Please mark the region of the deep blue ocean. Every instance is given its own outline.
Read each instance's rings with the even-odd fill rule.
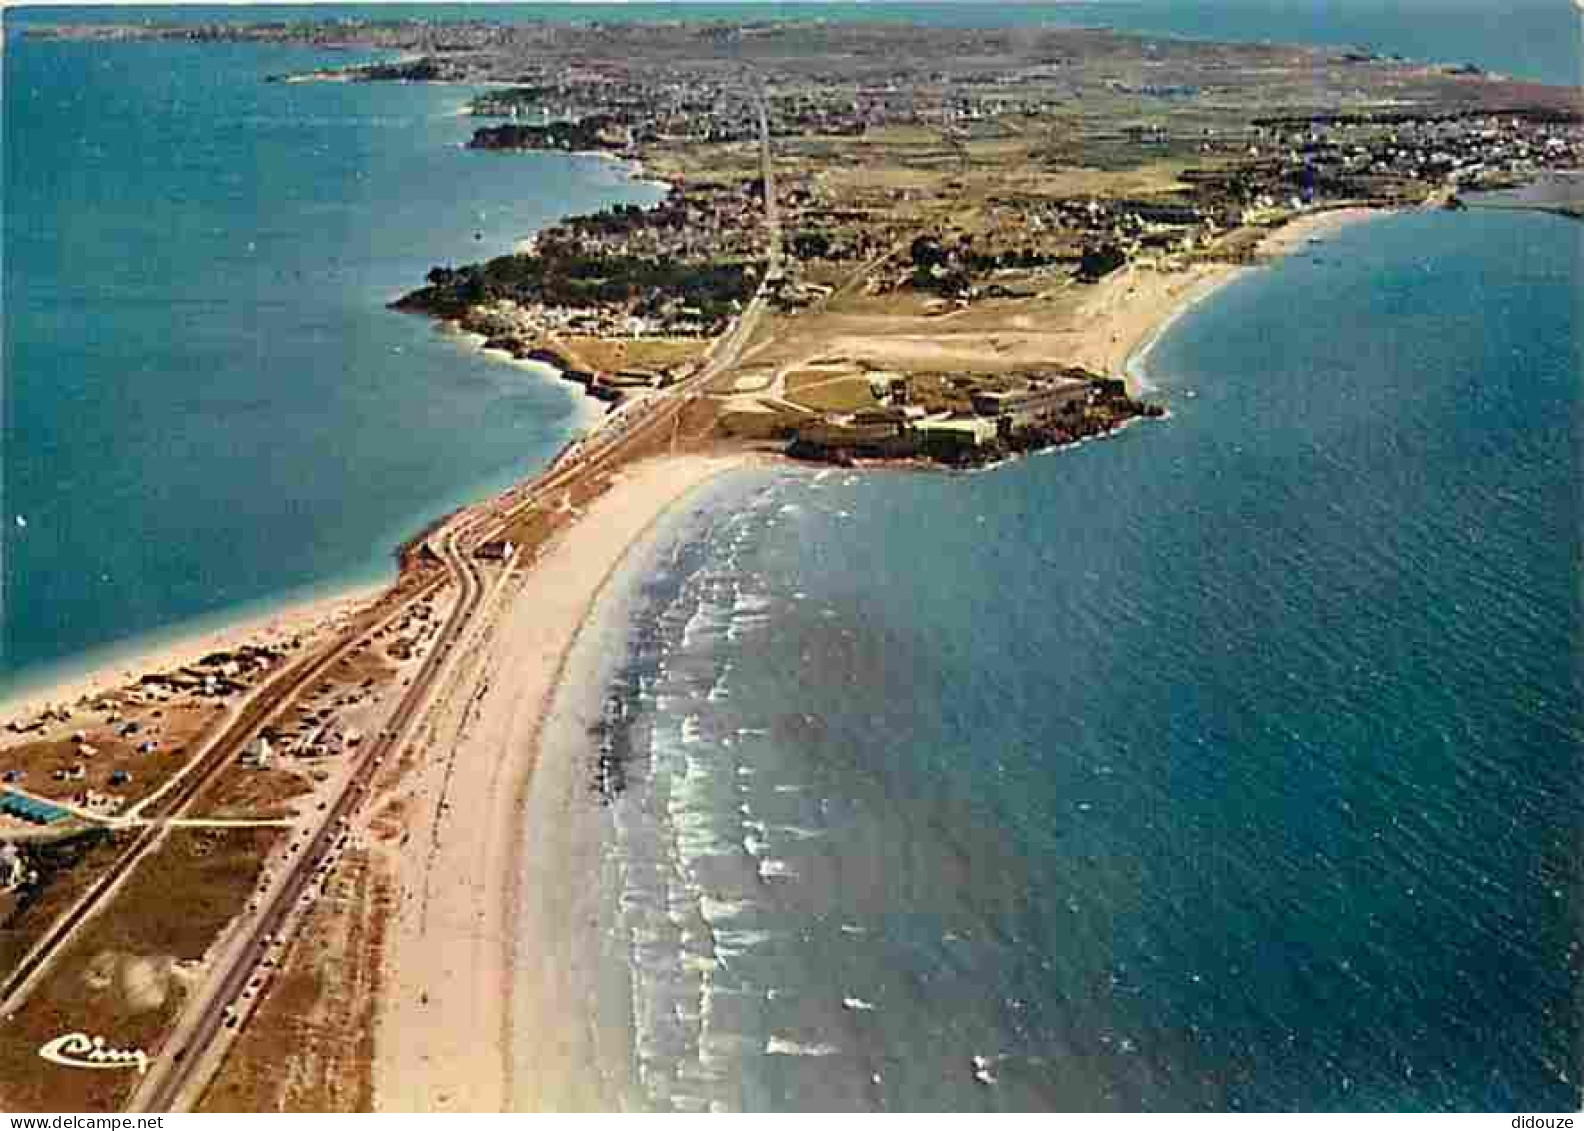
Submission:
[[[1466,213],[1379,219],[1235,283],[1178,323],[1146,361],[1170,417],[1111,439],[970,476],[770,470],[728,479],[670,519],[637,586],[628,652],[605,689],[625,789],[609,808],[610,962],[632,976],[636,1096],[656,1107],[1573,1109],[1580,1105],[1580,813],[1584,808],[1577,223],[1543,215]],[[265,76],[349,59],[286,48],[42,43],[16,34],[28,20],[257,18],[263,9],[7,9],[4,66],[4,440],[0,689],[115,645],[311,591],[389,575],[391,547],[433,516],[542,464],[582,419],[566,387],[485,357],[382,305],[437,264],[492,254],[565,212],[656,195],[597,160],[465,152],[464,88],[262,83]],[[1101,23],[1158,33],[1351,44],[1577,83],[1580,13],[1561,1],[1113,2],[1051,6],[585,5],[490,7],[488,16],[634,19],[697,15]],[[404,14],[388,6],[314,14]]]
[[[1578,222],[1534,215],[1433,213],[1375,220],[1229,286],[1170,332],[1146,362],[1171,416],[1108,440],[971,475],[774,470],[730,481],[674,519],[638,594],[627,662],[608,687],[606,749],[622,766],[611,835],[616,964],[631,960],[639,989],[638,1084],[648,1103],[749,1108],[1571,1110],[1580,1106],[1580,813],[1584,811]]]

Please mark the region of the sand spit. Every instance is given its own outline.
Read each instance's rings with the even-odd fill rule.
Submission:
[[[549,742],[547,721],[562,681],[587,675],[566,665],[580,634],[600,631],[606,582],[659,517],[707,480],[746,463],[749,456],[683,456],[647,461],[627,469],[619,483],[553,544],[517,587],[508,591],[428,728],[406,808],[409,842],[397,853],[402,893],[390,937],[376,1040],[375,1097],[382,1110],[536,1110],[603,1107],[621,1101],[619,1085],[601,1077],[601,1063],[621,1059],[601,1030],[598,1004],[587,999],[600,872],[598,855],[569,827],[568,808],[581,791],[574,743]],[[1212,263],[1179,273],[1135,272],[1096,292],[1093,320],[1075,342],[1078,363],[1116,373],[1172,319],[1247,269]],[[1355,210],[1306,218],[1281,230],[1281,241],[1262,250],[1277,255],[1374,212]]]
[[[410,771],[374,815],[399,831],[377,852],[397,891],[380,973],[373,1068],[375,1105],[382,1110],[521,1110],[604,1107],[622,1101],[620,1086],[598,1072],[621,1061],[584,990],[594,958],[592,909],[600,888],[599,860],[570,820],[573,801],[583,799],[574,729],[547,725],[558,686],[586,677],[566,664],[579,635],[600,633],[595,612],[616,616],[602,596],[610,576],[661,516],[709,479],[750,462],[749,455],[670,456],[633,465],[525,570],[495,592],[415,737]],[[1103,372],[1124,373],[1183,312],[1250,268],[1210,262],[1177,272],[1131,267],[1088,289],[1072,330],[1028,334],[1027,349]],[[300,605],[120,657],[97,670],[17,697],[0,709],[1,720],[134,682],[141,673],[178,667],[214,650],[330,633],[378,594],[374,589]],[[1284,255],[1380,211],[1357,208],[1309,214],[1272,232],[1259,247],[1260,255]],[[908,348],[953,349],[950,332]],[[575,737],[546,744],[546,730]]]
[[[533,875],[559,882],[527,893],[520,884],[522,847],[530,841],[543,851],[561,841],[524,828],[533,790],[566,787],[572,767],[540,765],[541,731],[566,660],[608,579],[638,539],[674,504],[714,476],[744,465],[747,457],[681,456],[636,463],[505,592],[420,733],[419,762],[400,799],[408,834],[392,854],[400,892],[390,929],[376,1034],[375,1099],[381,1111],[476,1111],[601,1106],[607,1099],[586,1079],[595,1038],[582,1003],[560,969],[576,936],[571,914],[599,881],[585,860],[538,861]]]

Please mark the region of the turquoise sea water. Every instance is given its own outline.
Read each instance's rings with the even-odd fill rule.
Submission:
[[[776,470],[727,484],[674,520],[638,599],[627,663],[608,686],[602,749],[610,767],[615,940],[609,962],[636,971],[639,1087],[653,1105],[756,1108],[1573,1110],[1579,1106],[1584,677],[1580,664],[1579,226],[1563,219],[1513,214],[1424,214],[1374,221],[1232,285],[1171,331],[1147,362],[1173,415],[1110,440],[973,475]]]
[[[1173,416],[1111,440],[968,477],[767,471],[723,483],[668,523],[589,764],[602,749],[622,788],[608,807],[612,969],[633,981],[638,1094],[653,1106],[1550,1109],[1579,1106],[1581,746],[1578,225],[1539,215],[1436,214],[1377,221],[1232,286],[1176,326],[1147,363]],[[0,686],[105,645],[308,588],[379,576],[393,544],[442,511],[543,461],[576,424],[565,390],[468,352],[381,305],[438,263],[492,253],[553,215],[648,194],[594,161],[465,153],[461,88],[263,84],[255,79],[346,57],[266,48],[25,43],[14,32],[27,19],[258,18],[258,10],[8,10],[4,70],[4,599]],[[636,18],[706,14],[1112,23],[1153,32],[1344,43],[1576,82],[1579,15],[1563,3],[1116,3],[1053,7],[643,5],[490,8],[488,15]]]
[[[4,82],[4,581],[0,689],[103,646],[306,590],[388,577],[396,544],[442,513],[541,464],[586,416],[571,387],[466,350],[424,320],[388,312],[383,304],[420,281],[430,265],[497,254],[542,224],[574,210],[658,197],[599,159],[467,152],[466,88],[263,83],[265,75],[346,62],[346,56],[278,48],[41,42],[19,36],[8,11]]]
[[[1318,5],[1278,0],[1187,5],[1163,0],[1098,0],[1064,4],[577,4],[12,8],[4,13],[4,459],[0,485],[0,692],[110,646],[321,588],[388,576],[392,546],[438,514],[541,463],[576,426],[568,396],[520,372],[460,354],[423,324],[380,308],[437,262],[478,258],[566,212],[653,196],[593,161],[462,152],[464,88],[263,84],[265,75],[351,61],[347,55],[267,47],[43,43],[19,34],[31,22],[489,16],[498,19],[820,18],[1026,25],[1103,23],[1153,33],[1368,45],[1418,58],[1471,62],[1556,83],[1578,81],[1579,15],[1564,4],[1535,0],[1491,6],[1458,0],[1417,0],[1384,8],[1370,0]]]

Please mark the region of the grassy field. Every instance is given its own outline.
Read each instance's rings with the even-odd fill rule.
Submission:
[[[52,875],[36,899],[24,906],[16,907],[0,925],[0,970],[11,971],[60,914],[64,913],[126,846],[129,834],[111,835],[99,830],[87,830],[70,835],[58,842],[63,864],[72,862]]]
[[[138,1078],[133,1071],[90,1071],[51,1064],[38,1057],[39,1046],[60,1035],[78,1031],[103,1037],[116,1047],[157,1054],[183,999],[192,964],[199,962],[220,932],[244,907],[258,880],[265,856],[284,834],[280,829],[172,829],[162,847],[134,872],[109,908],[85,923],[22,1008],[0,1028],[0,1110],[73,1111],[114,1110],[122,1105]]]
[[[614,373],[627,368],[659,370],[696,362],[700,359],[709,343],[706,339],[688,338],[653,338],[605,339],[583,336],[569,336],[563,340],[585,363],[601,371]]]
[[[822,412],[850,412],[878,406],[869,378],[863,376],[833,377],[829,372],[807,371],[788,377],[787,401]]]
[[[218,702],[184,698],[181,702],[127,707],[116,725],[86,717],[53,727],[61,735],[43,740],[22,743],[0,750],[0,769],[26,772],[21,786],[32,794],[68,802],[86,791],[122,796],[129,805],[155,791],[186,765],[192,749],[198,746],[220,712]],[[73,780],[57,780],[54,774],[82,765],[85,777]],[[82,755],[70,734],[82,733],[92,754]],[[130,774],[130,782],[113,786],[110,779],[118,770]],[[157,750],[139,754],[138,747],[151,739],[158,741]],[[119,729],[135,721],[141,730],[124,737]]]
[[[243,1031],[197,1108],[205,1112],[309,1111],[319,1112],[368,1111],[373,1107],[372,1070],[376,999],[384,944],[384,923],[395,896],[389,876],[372,850],[349,851],[321,899],[311,909],[282,962],[281,975]],[[292,1071],[281,1071],[279,1050],[292,1049]]]

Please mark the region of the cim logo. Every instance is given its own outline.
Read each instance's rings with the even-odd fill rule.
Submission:
[[[84,1033],[74,1032],[57,1037],[39,1048],[38,1055],[47,1061],[68,1067],[100,1069],[136,1068],[140,1074],[145,1074],[150,1060],[142,1050],[123,1051],[108,1047],[102,1037],[90,1037]]]

